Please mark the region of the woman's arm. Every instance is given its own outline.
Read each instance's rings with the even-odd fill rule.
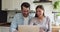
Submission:
[[[34,25],[34,23],[35,19],[33,18],[31,18],[30,23],[30,25]]]
[[[51,23],[50,19],[48,17],[48,32],[52,32]]]
[[[33,25],[33,19],[30,20],[30,25]]]

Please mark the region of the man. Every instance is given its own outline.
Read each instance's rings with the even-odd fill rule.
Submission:
[[[10,31],[11,32],[17,32],[17,29],[18,25],[28,25],[29,23],[29,19],[32,17],[29,16],[30,4],[26,2],[24,2],[23,4],[22,2],[21,8],[21,12],[23,13],[19,13],[15,15],[11,24]]]

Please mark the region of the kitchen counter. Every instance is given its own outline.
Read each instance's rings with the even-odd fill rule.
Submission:
[[[0,23],[0,32],[9,32],[10,24],[11,23]]]
[[[52,32],[59,32],[60,28],[60,26],[52,26]]]
[[[52,28],[60,28],[60,26],[52,26]]]
[[[0,27],[0,32],[9,32],[9,28],[11,27],[1,26]]]
[[[1,26],[11,27],[10,26],[11,23],[0,23],[0,27]]]

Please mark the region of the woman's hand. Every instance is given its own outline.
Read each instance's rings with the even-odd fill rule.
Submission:
[[[45,32],[44,29],[42,29],[41,27],[39,32]]]

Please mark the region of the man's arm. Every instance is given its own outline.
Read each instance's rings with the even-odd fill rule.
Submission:
[[[19,16],[15,15],[12,21],[10,28],[10,32],[12,32],[16,31],[17,25],[17,17]]]

